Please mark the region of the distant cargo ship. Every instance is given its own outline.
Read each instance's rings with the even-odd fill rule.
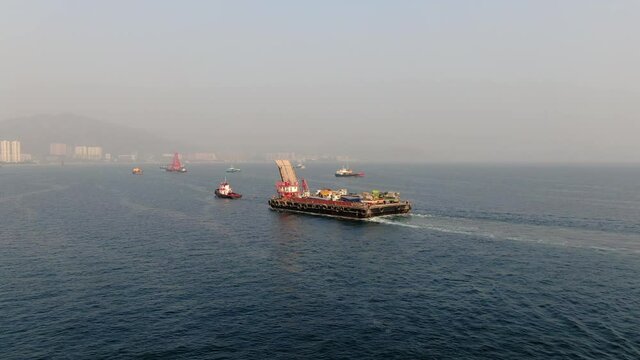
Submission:
[[[171,164],[167,166],[161,168],[164,168],[166,172],[182,173],[186,173],[187,169],[183,166],[180,160],[180,157],[178,153],[175,153],[173,159],[172,164]]]
[[[289,160],[276,160],[282,181],[276,183],[277,195],[269,200],[270,207],[275,210],[357,219],[361,219],[379,216],[408,213],[412,207],[410,202],[401,200],[398,193],[374,191],[360,194],[351,194],[345,189],[335,191],[328,189],[319,190],[312,196],[309,190],[307,183],[303,178],[300,183],[294,169]]]
[[[364,172],[355,172],[351,169],[346,167],[343,167],[335,172],[335,176],[338,177],[361,177],[365,176]]]

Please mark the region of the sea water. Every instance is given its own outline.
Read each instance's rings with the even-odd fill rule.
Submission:
[[[640,167],[625,166],[361,165],[365,178],[334,178],[336,166],[309,162],[299,173],[314,188],[348,188],[352,191],[391,190],[414,202],[412,215],[352,221],[270,211],[267,204],[278,175],[274,164],[243,164],[241,173],[227,174],[224,165],[191,165],[187,174],[170,174],[148,164],[142,177],[130,175],[130,166],[4,166],[0,170],[0,359],[70,359],[127,358],[170,359],[257,358],[540,359],[640,359]],[[214,199],[213,191],[225,175],[236,191],[244,195],[241,200]]]

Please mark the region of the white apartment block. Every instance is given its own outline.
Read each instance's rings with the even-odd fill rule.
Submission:
[[[21,162],[21,145],[20,141],[14,140],[15,141],[0,140],[0,162],[9,163],[17,163]]]
[[[75,146],[74,151],[74,158],[82,160],[101,160],[103,156],[103,151],[102,147],[96,146]]]

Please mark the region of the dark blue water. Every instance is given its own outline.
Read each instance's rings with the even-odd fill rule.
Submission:
[[[278,173],[273,165],[244,165],[242,173],[228,175],[233,186],[246,197],[238,201],[213,199],[213,187],[225,175],[223,166],[191,166],[189,174],[169,174],[148,165],[144,176],[131,176],[129,166],[0,167],[0,359],[83,359],[116,358],[170,359],[241,358],[553,359],[640,359],[640,169],[630,167],[366,166],[366,179],[335,179],[332,166],[311,164],[301,172],[313,187],[348,187],[352,190],[389,189],[414,201],[414,215],[358,222],[272,212],[266,205]]]

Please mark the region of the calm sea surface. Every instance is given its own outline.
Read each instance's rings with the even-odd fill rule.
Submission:
[[[414,214],[368,221],[345,221],[312,216],[284,214],[270,211],[265,201],[274,193],[275,165],[244,165],[241,173],[225,175],[223,165],[192,165],[188,174],[170,174],[148,165],[143,176],[131,176],[129,166],[0,167],[0,359],[89,359],[114,358],[173,359],[246,358],[507,359],[640,359],[640,167],[588,167],[381,165],[362,166],[368,176],[361,179],[336,179],[332,174],[336,167],[311,163],[298,174],[307,178],[312,187],[346,187],[355,191],[378,189],[399,191],[414,203]],[[235,202],[212,197],[215,185],[226,175],[244,199]]]

